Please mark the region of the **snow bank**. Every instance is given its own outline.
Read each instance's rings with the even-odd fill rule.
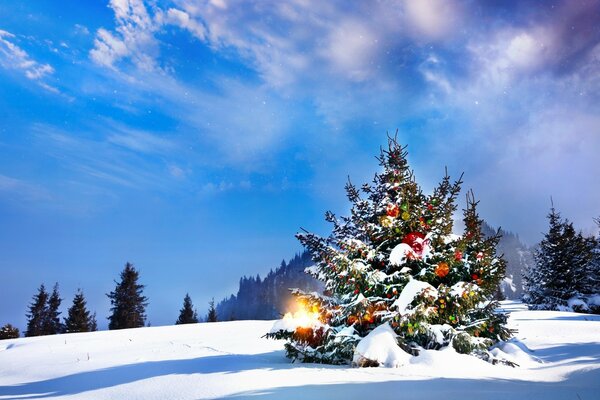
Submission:
[[[364,368],[294,363],[285,358],[284,342],[263,338],[275,321],[240,321],[196,324],[15,339],[0,341],[0,399],[41,398],[47,400],[176,399],[180,400],[227,399],[249,400],[302,399],[307,398],[337,400],[373,398],[394,400],[405,397],[426,400],[463,400],[470,397],[491,400],[556,400],[569,399],[596,400],[600,391],[600,316],[552,311],[531,311],[519,303],[502,301],[502,309],[510,310],[509,327],[517,329],[516,340],[498,349],[514,357],[521,367],[492,365],[475,357],[456,353],[450,345],[439,351],[423,349],[418,357],[409,356],[408,363],[399,368]],[[523,355],[535,360],[529,364],[523,361]],[[388,342],[396,339],[387,334]]]
[[[407,364],[412,356],[402,350],[398,345],[396,340],[397,336],[389,324],[385,323],[377,327],[359,342],[355,350],[353,361],[353,365],[362,367],[367,366],[382,366],[395,368]]]
[[[539,358],[533,356],[532,351],[523,343],[517,339],[513,339],[509,341],[498,343],[490,352],[497,358],[513,362],[521,367],[531,367],[542,362]]]

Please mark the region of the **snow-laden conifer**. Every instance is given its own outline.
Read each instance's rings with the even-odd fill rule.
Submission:
[[[296,236],[311,253],[315,264],[306,271],[325,283],[325,294],[295,292],[301,305],[314,316],[311,323],[289,324],[270,333],[270,337],[287,339],[286,348],[289,357],[303,361],[342,364],[353,361],[358,343],[379,326],[387,323],[396,334],[398,346],[414,356],[421,349],[439,349],[452,344],[457,351],[476,355],[491,361],[495,359],[487,350],[491,345],[510,336],[510,331],[505,327],[506,315],[496,312],[497,304],[493,297],[504,275],[505,263],[495,250],[500,236],[484,237],[481,231],[482,221],[477,214],[477,204],[472,193],[468,193],[463,218],[465,229],[461,236],[453,234],[453,217],[462,180],[452,181],[447,174],[429,196],[423,193],[408,165],[406,149],[398,144],[395,138],[389,138],[388,149],[382,150],[378,159],[383,170],[375,175],[373,182],[358,188],[349,182],[346,186],[347,196],[352,205],[350,216],[339,217],[328,211],[326,218],[333,226],[331,235],[325,238],[306,231]]]

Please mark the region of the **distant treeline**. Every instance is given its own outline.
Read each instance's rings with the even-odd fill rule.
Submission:
[[[322,283],[313,278],[304,272],[305,268],[313,264],[308,251],[297,255],[288,262],[283,260],[278,268],[271,270],[263,280],[260,276],[252,277],[242,277],[239,282],[239,289],[236,295],[232,295],[218,303],[216,308],[221,320],[242,320],[253,319],[266,320],[280,318],[283,313],[289,309],[292,299],[290,288],[300,288],[306,291],[322,291]]]
[[[91,332],[97,330],[96,313],[89,310],[82,289],[78,290],[73,299],[72,305],[68,309],[66,317],[61,319],[60,306],[63,300],[59,294],[59,283],[55,284],[51,293],[47,292],[45,285],[41,284],[28,307],[27,320],[27,326],[24,336],[28,337],[80,332]],[[115,289],[106,295],[111,300],[111,305],[108,329],[112,330],[142,327],[146,325],[146,315],[145,311],[148,304],[148,298],[142,293],[145,286],[139,283],[139,272],[131,263],[127,263],[120,275],[120,281],[116,281]],[[183,301],[183,305],[175,324],[186,324],[199,322],[197,312],[194,308],[190,296],[186,294]],[[0,340],[20,337],[19,329],[10,324],[0,327]],[[214,301],[209,302],[209,310],[206,318],[206,322],[217,322],[217,317]]]

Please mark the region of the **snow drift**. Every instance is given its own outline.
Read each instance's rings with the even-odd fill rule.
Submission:
[[[440,351],[423,351],[398,368],[362,368],[292,363],[284,357],[283,342],[262,338],[274,321],[243,321],[158,327],[6,340],[0,342],[0,399],[222,399],[360,399],[376,397],[380,399],[460,399],[471,398],[494,399],[597,399],[600,392],[600,316],[552,311],[527,311],[524,306],[513,303],[504,303],[510,312],[509,327],[519,329],[515,339],[498,346],[496,350],[520,365],[516,368],[500,365],[492,365],[474,357],[458,354],[450,347]]]

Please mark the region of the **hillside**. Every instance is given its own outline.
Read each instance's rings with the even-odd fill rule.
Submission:
[[[520,240],[519,236],[511,232],[500,229],[501,238],[497,247],[497,253],[503,255],[506,262],[506,273],[501,288],[504,295],[507,299],[520,300],[523,294],[523,282],[522,277],[523,271],[534,263],[532,250]],[[487,237],[496,234],[496,230],[484,222],[482,228],[483,232]]]
[[[313,264],[308,252],[304,252],[297,255],[288,262],[282,261],[279,267],[272,271],[262,280],[260,276],[252,277],[241,277],[237,294],[223,300],[217,304],[217,314],[220,320],[246,320],[250,319],[265,320],[280,318],[293,300],[289,288],[300,288],[306,291],[320,291],[322,287],[321,283],[304,272],[304,269]]]
[[[283,343],[261,338],[272,327],[273,321],[242,321],[146,328],[8,340],[0,342],[0,399],[32,398],[41,399],[297,399],[363,399],[375,396],[379,399],[461,399],[469,398],[492,399],[573,399],[586,400],[597,399],[600,389],[600,317],[564,312],[526,311],[521,304],[504,303],[512,312],[509,323],[519,331],[515,340],[503,349],[520,363],[521,367],[494,366],[473,357],[456,354],[450,349],[438,352],[426,351],[411,360],[410,364],[397,369],[374,368],[358,369],[347,367],[290,363],[284,356]]]

